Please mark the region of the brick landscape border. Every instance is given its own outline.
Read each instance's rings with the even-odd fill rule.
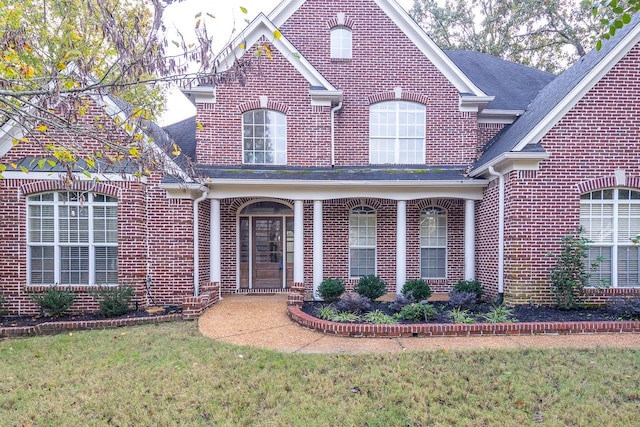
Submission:
[[[449,324],[373,324],[351,323],[339,323],[319,319],[304,312],[297,306],[287,306],[287,313],[290,319],[305,328],[328,334],[349,337],[435,337],[452,336],[459,337],[469,336],[524,335],[536,335],[549,334],[558,335],[581,334],[610,333],[640,333],[640,321],[592,321],[570,322],[525,322],[503,323]]]
[[[53,321],[30,326],[14,327],[0,327],[0,338],[26,337],[30,336],[49,335],[81,330],[106,329],[147,324],[154,324],[174,321],[183,320],[183,315],[179,313],[173,314],[142,317],[95,320],[73,321],[63,321],[59,322]]]

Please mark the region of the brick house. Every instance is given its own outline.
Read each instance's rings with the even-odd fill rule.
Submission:
[[[63,278],[79,290],[117,272],[117,281],[134,284],[145,297],[164,303],[181,303],[195,315],[217,299],[218,293],[301,291],[310,299],[324,277],[342,277],[351,287],[362,275],[377,274],[388,283],[388,292],[399,292],[406,279],[425,278],[435,291],[447,292],[458,280],[478,278],[491,298],[503,297],[509,303],[551,303],[548,276],[562,237],[582,224],[593,242],[590,257],[604,259],[592,276],[593,284],[607,283],[608,289],[590,291],[595,302],[614,294],[635,292],[640,285],[638,248],[631,241],[640,231],[640,134],[637,99],[640,94],[640,28],[636,19],[600,50],[591,52],[558,77],[479,53],[441,51],[394,0],[285,0],[267,16],[259,15],[218,57],[223,85],[195,87],[187,91],[197,108],[196,117],[164,129],[196,163],[196,172],[186,180],[155,176],[145,181],[113,180],[94,187],[83,181],[76,183],[91,194],[92,214],[111,210],[112,241],[90,243],[87,280],[79,284],[66,267],[63,252],[75,257],[62,243],[53,244],[53,281]],[[0,183],[3,217],[0,233],[7,244],[0,266],[5,278],[2,288],[10,310],[35,310],[27,294],[51,283],[34,283],[34,277],[42,277],[44,250],[34,239],[46,223],[41,207],[54,202],[56,215],[69,209],[53,178],[15,172]],[[2,141],[0,154],[19,162],[29,153],[14,152]],[[117,254],[117,271],[103,267],[106,253]]]

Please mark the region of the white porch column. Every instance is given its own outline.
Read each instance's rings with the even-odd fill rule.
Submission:
[[[294,205],[294,257],[293,280],[294,283],[304,283],[304,235],[303,200],[295,200]]]
[[[323,205],[321,200],[314,201],[313,232],[313,294],[314,298],[318,298],[317,289],[323,279]]]
[[[400,294],[403,287],[406,281],[406,233],[407,229],[406,222],[406,210],[407,202],[401,200],[397,202],[397,231],[396,254],[396,294]]]
[[[475,280],[475,204],[474,200],[465,200],[465,220],[464,243],[464,260],[465,268],[464,272],[465,280]]]
[[[210,199],[210,246],[211,244],[210,253],[210,282],[220,285],[221,279],[221,227],[220,204],[220,200],[216,199]]]

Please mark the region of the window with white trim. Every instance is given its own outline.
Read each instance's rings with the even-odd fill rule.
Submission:
[[[405,101],[386,101],[370,105],[370,125],[369,129],[370,135],[370,164],[425,164],[425,125],[426,109],[424,105],[418,103]]]
[[[32,195],[27,198],[28,220],[28,283],[32,285],[114,285],[118,283],[118,255],[117,202],[115,198],[106,195],[71,191],[64,191]]]
[[[284,165],[287,161],[287,144],[286,115],[277,111],[264,109],[258,109],[249,111],[243,114],[243,164],[273,164]]]
[[[330,50],[331,58],[342,59],[348,59],[352,58],[352,32],[350,28],[342,26],[331,28],[330,39]]]
[[[580,212],[580,223],[586,232],[586,236],[591,242],[586,266],[590,267],[595,264],[597,268],[592,268],[588,271],[591,275],[589,284],[593,286],[628,287],[640,287],[640,254],[637,246],[634,242],[640,233],[640,191],[625,189],[603,189],[581,195]]]
[[[350,254],[349,258],[350,266],[350,277],[359,277],[376,274],[376,241],[377,227],[376,212],[373,208],[365,206],[361,206],[351,209],[349,217],[349,240]]]
[[[429,207],[421,210],[420,223],[421,278],[446,278],[447,262],[447,211],[438,207]]]

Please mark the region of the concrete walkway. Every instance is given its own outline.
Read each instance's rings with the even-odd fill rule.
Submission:
[[[225,295],[222,300],[204,313],[199,320],[199,329],[202,334],[213,339],[233,344],[250,346],[291,353],[378,353],[423,350],[476,349],[533,347],[550,348],[568,347],[579,348],[600,347],[640,348],[640,334],[564,335],[522,336],[496,336],[435,338],[351,338],[329,335],[305,329],[289,320],[286,314],[286,294],[266,295],[239,295]]]

